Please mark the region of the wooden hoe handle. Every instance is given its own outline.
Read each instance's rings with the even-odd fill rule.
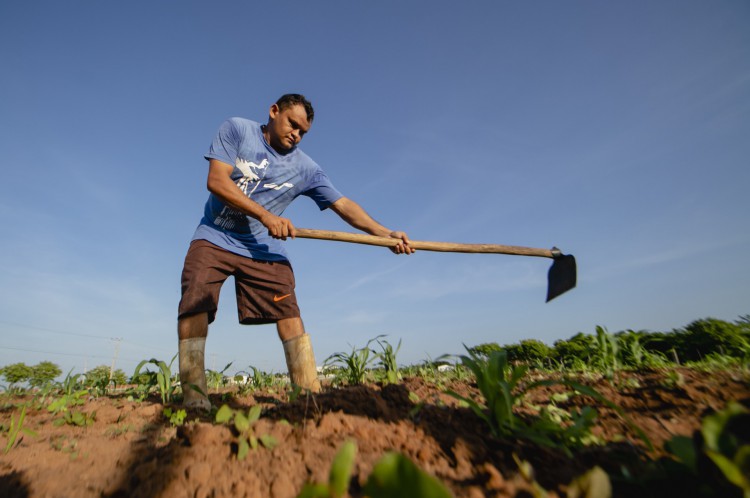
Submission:
[[[555,248],[551,249],[544,249],[494,244],[473,244],[410,240],[409,247],[419,250],[442,252],[477,253],[489,253],[554,258],[560,255],[560,251]],[[296,228],[296,236],[303,238],[337,241],[388,247],[393,247],[399,244],[399,239],[355,233],[321,230],[300,228]]]

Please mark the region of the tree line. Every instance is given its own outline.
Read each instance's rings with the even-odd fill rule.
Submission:
[[[683,364],[708,360],[750,360],[750,315],[743,315],[733,322],[710,318],[695,320],[684,327],[665,332],[641,330],[626,330],[610,333],[603,327],[597,326],[594,334],[578,333],[566,340],[558,340],[551,346],[534,338],[502,346],[497,343],[485,343],[468,349],[477,354],[488,357],[492,351],[505,350],[510,361],[548,368],[584,368],[599,360],[604,355],[618,359],[622,366],[638,368],[662,366],[668,364]]]

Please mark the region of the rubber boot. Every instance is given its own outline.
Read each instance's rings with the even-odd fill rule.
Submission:
[[[207,385],[204,362],[205,347],[206,337],[201,338],[196,338],[184,339],[179,341],[179,360],[180,380],[183,393],[183,404],[186,408],[210,411],[211,404],[207,397]],[[202,392],[199,392],[192,387],[194,385]]]
[[[316,393],[321,391],[321,385],[317,376],[317,369],[309,334],[306,333],[283,342],[284,352],[291,382],[296,385]]]

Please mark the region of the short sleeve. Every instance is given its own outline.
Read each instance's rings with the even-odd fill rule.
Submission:
[[[307,189],[301,194],[310,198],[316,203],[320,210],[327,209],[331,205],[343,197],[343,196],[333,185],[329,178],[322,170],[318,170],[314,175],[312,180]]]
[[[220,127],[210,146],[208,153],[204,156],[206,160],[215,159],[234,166],[237,157],[240,144],[240,138],[242,134],[239,128],[241,125],[234,117],[224,122]]]

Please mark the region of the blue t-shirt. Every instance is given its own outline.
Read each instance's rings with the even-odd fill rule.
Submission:
[[[207,153],[204,157],[208,160],[215,159],[234,166],[231,178],[247,196],[273,214],[280,216],[291,202],[299,195],[311,197],[322,211],[344,196],[334,186],[318,164],[296,147],[284,154],[277,152],[266,142],[259,123],[241,118],[231,118],[222,124]],[[215,195],[210,194],[205,206],[204,215],[192,239],[203,239],[238,255],[266,261],[276,261],[289,260],[281,240],[269,236],[267,228],[257,220],[226,205]]]

